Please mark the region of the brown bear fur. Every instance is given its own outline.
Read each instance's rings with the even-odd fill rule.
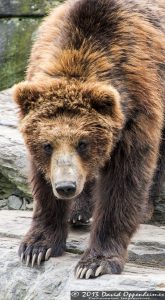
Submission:
[[[89,199],[93,193],[94,210],[89,247],[76,267],[77,277],[92,277],[107,273],[118,273],[122,271],[127,254],[127,247],[133,234],[142,220],[149,195],[153,196],[164,176],[164,145],[163,140],[164,130],[165,68],[165,5],[164,0],[148,1],[114,0],[76,0],[66,2],[57,8],[48,16],[39,29],[39,35],[33,47],[27,73],[26,81],[17,85],[14,91],[14,97],[20,108],[21,124],[21,130],[30,153],[32,169],[32,177],[31,181],[34,198],[36,203],[31,227],[20,247],[19,254],[28,263],[32,259],[32,265],[51,256],[61,255],[65,248],[67,233],[67,220],[69,212],[70,201],[56,199],[52,189],[51,173],[55,168],[53,164],[57,157],[56,149],[67,146],[68,151],[74,151],[79,169],[86,180],[84,190],[75,200],[92,205]],[[88,141],[86,151],[79,152],[77,146],[80,140],[85,137]],[[47,156],[43,150],[43,145],[48,139],[54,150]]]

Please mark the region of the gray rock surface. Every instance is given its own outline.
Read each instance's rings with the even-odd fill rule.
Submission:
[[[14,103],[11,98],[11,90],[7,90],[0,93],[0,143],[1,147],[0,152],[0,173],[16,186],[15,187],[22,191],[25,195],[30,196],[30,192],[27,186],[28,161],[27,156],[26,150],[24,145],[22,137],[17,128],[18,122],[18,109]]]
[[[0,15],[0,61],[1,65],[0,72],[0,90],[10,87],[15,83],[21,81],[25,76],[25,71],[29,56],[32,43],[36,34],[38,26],[41,22],[41,18],[14,17],[12,18],[7,16],[1,17]],[[9,4],[10,1],[3,0]],[[0,0],[0,7],[2,4]],[[18,2],[22,3],[22,0]],[[0,11],[1,13],[1,6]]]
[[[43,16],[49,11],[51,7],[53,7],[57,5],[63,1],[57,0],[36,0],[38,1],[30,0],[1,0],[0,3],[0,17],[9,17],[14,16],[12,17],[21,16],[26,16],[30,17],[34,16],[37,17]]]
[[[48,300],[52,299],[63,300],[70,300],[70,291],[91,290],[103,290],[107,291],[116,290],[130,291],[137,290],[151,290],[149,291],[160,290],[165,291],[165,226],[158,227],[151,225],[141,225],[139,230],[134,237],[129,248],[129,260],[125,267],[124,271],[122,275],[105,275],[96,279],[84,280],[76,280],[74,277],[74,267],[80,257],[80,253],[85,249],[89,236],[88,230],[79,229],[70,231],[67,246],[67,251],[62,257],[52,258],[43,264],[40,268],[36,267],[35,268],[27,267],[21,264],[17,255],[18,246],[22,237],[29,227],[31,220],[31,212],[15,211],[1,211],[0,212],[0,294],[0,300]]]
[[[21,208],[22,204],[22,202],[20,198],[14,195],[13,195],[9,197],[8,200],[8,205],[10,209],[14,209],[17,210]]]
[[[1,174],[0,175],[0,209],[22,209],[20,210],[32,209],[32,199],[27,197],[24,197],[24,193],[19,190],[14,183],[9,180]]]
[[[28,61],[28,59],[33,41],[37,33],[37,29],[43,17],[47,15],[51,8],[56,6],[62,1],[58,0],[0,0],[0,61],[1,65],[0,72],[0,90],[10,87],[15,83],[21,81],[25,76],[25,72]]]

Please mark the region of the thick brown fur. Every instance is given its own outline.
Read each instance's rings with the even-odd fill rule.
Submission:
[[[50,182],[51,164],[50,157],[46,157],[41,145],[48,139],[56,149],[61,142],[67,143],[73,151],[81,137],[89,139],[90,146],[85,153],[76,153],[83,174],[87,177],[87,182],[95,180],[95,186],[93,190],[93,201],[95,205],[89,247],[76,267],[77,277],[92,277],[107,273],[120,273],[123,269],[127,254],[127,247],[132,236],[143,219],[149,197],[154,200],[154,195],[164,177],[164,142],[163,138],[164,122],[165,86],[165,0],[148,1],[114,0],[76,0],[66,2],[57,8],[48,16],[39,29],[39,35],[33,47],[27,71],[26,81],[15,86],[14,97],[20,107],[21,121],[21,130],[30,153],[33,166],[33,178],[32,183],[36,205],[31,229],[25,237],[20,249],[20,255],[26,259],[32,259],[34,253],[41,254],[43,261],[48,248],[52,249],[51,255],[56,256],[63,252],[67,235],[66,228],[66,221],[69,215],[69,202],[57,199],[53,194]],[[88,198],[84,189],[81,202]]]

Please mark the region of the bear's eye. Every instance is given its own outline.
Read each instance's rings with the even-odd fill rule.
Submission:
[[[49,143],[47,143],[43,145],[43,148],[46,154],[51,155],[53,150],[53,148],[51,144]]]
[[[83,140],[79,141],[79,142],[77,146],[77,151],[79,152],[83,152],[87,149],[88,145],[88,142],[86,140]]]

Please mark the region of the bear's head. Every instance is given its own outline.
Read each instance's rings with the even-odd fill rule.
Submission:
[[[75,80],[69,81],[59,79],[46,82],[39,82],[27,81],[17,84],[14,88],[14,98],[20,109],[21,122],[20,123],[20,128],[23,134],[25,142],[36,166],[42,173],[47,181],[51,182],[53,191],[56,197],[60,199],[66,199],[73,198],[82,192],[85,182],[91,180],[99,174],[99,170],[103,167],[110,158],[110,155],[117,140],[123,124],[123,116],[120,104],[120,97],[117,91],[111,85],[103,83],[81,83]]]

